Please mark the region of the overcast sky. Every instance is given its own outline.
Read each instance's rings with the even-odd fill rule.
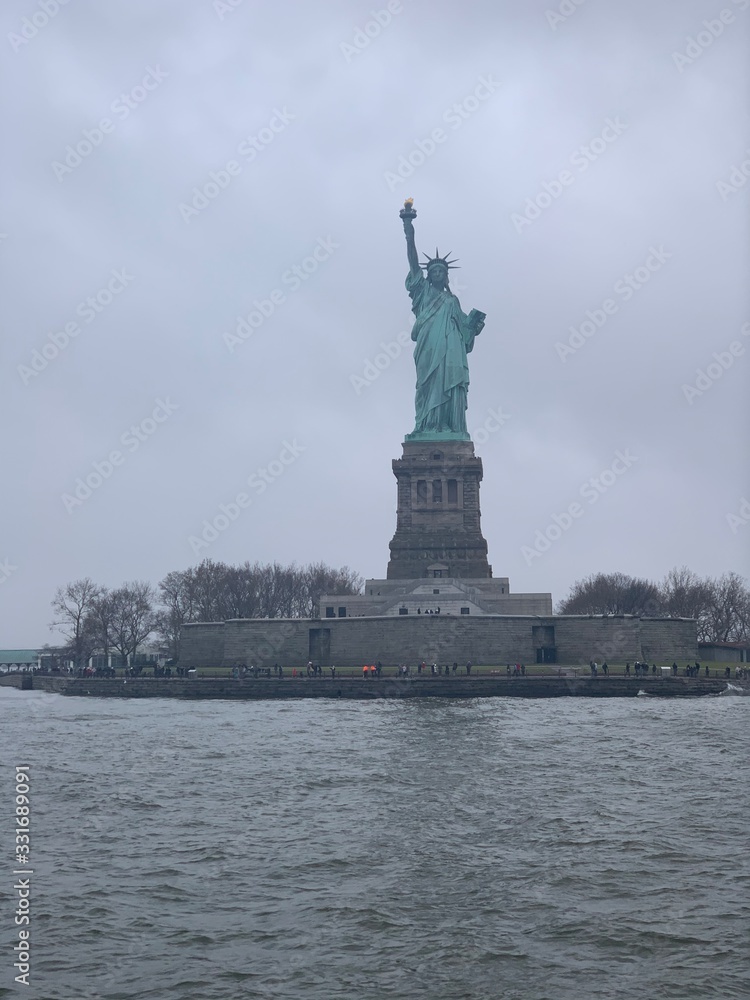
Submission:
[[[2,240],[4,465],[0,647],[33,647],[52,640],[49,604],[57,586],[87,575],[104,585],[161,577],[203,559],[345,563],[367,577],[384,577],[395,523],[396,484],[390,467],[414,421],[414,364],[405,336],[412,324],[400,206],[414,196],[418,249],[452,251],[463,267],[451,275],[464,310],[482,309],[488,321],[472,352],[468,423],[484,466],[482,524],[495,576],[509,576],[512,590],[564,596],[573,580],[601,569],[658,578],[682,563],[701,574],[748,573],[750,304],[747,293],[749,153],[747,57],[750,0],[563,0],[422,0],[261,4],[250,0],[68,0],[17,0],[2,7],[4,123]],[[215,541],[201,537],[219,515]]]

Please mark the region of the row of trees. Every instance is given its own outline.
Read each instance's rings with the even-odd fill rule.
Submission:
[[[360,593],[364,580],[346,566],[336,570],[322,563],[304,566],[271,564],[265,565],[245,563],[236,567],[205,559],[199,566],[182,571],[171,572],[159,585],[161,605],[159,630],[173,657],[179,657],[180,634],[183,623],[199,621],[221,621],[237,618],[312,618],[320,616],[319,600],[321,595],[350,595]]]
[[[58,588],[52,603],[55,618],[50,627],[58,629],[65,638],[65,645],[57,650],[82,667],[94,653],[118,653],[125,661],[132,660],[140,647],[156,634],[169,657],[179,659],[182,627],[189,622],[220,621],[236,618],[312,618],[320,616],[319,596],[360,594],[364,580],[347,567],[335,569],[320,563],[306,566],[248,563],[235,566],[207,559],[194,568],[170,572],[155,588],[147,582],[135,581],[111,590],[85,578]],[[728,573],[718,578],[702,578],[684,567],[671,570],[661,583],[617,573],[599,573],[575,582],[568,596],[557,607],[558,614],[628,614],[696,618],[699,642],[750,642],[750,590],[738,573]]]
[[[359,594],[363,579],[346,567],[335,569],[321,563],[305,566],[249,563],[233,566],[207,559],[196,567],[169,573],[155,588],[147,582],[135,581],[111,590],[85,578],[58,588],[52,602],[54,619],[50,626],[65,636],[65,644],[56,651],[74,660],[77,667],[84,665],[94,653],[115,652],[128,661],[151,636],[157,635],[171,658],[179,659],[181,628],[188,622],[213,621],[240,618],[318,617],[319,599],[322,594]]]
[[[59,629],[67,642],[55,652],[72,659],[77,667],[84,666],[95,651],[106,655],[115,650],[126,662],[134,657],[138,649],[157,629],[156,592],[149,583],[139,581],[125,584],[119,588],[112,590],[99,586],[87,577],[58,588],[51,604],[55,619],[49,627]]]
[[[569,594],[558,606],[558,614],[627,614],[695,618],[698,624],[698,640],[704,642],[750,642],[750,590],[740,574],[729,572],[718,578],[700,577],[686,567],[672,569],[660,583],[619,573],[598,573],[575,582]]]

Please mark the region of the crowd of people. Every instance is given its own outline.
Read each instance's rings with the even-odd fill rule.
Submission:
[[[702,669],[706,678],[712,677],[708,665],[702,667],[697,661],[680,668],[676,662],[669,668],[637,661],[625,663],[624,677],[642,678],[662,676],[668,671],[671,676],[700,677]],[[435,662],[429,664],[423,660],[414,667],[404,662],[395,666],[396,677],[405,678],[427,676],[471,676],[473,665],[470,660],[462,667],[455,661],[451,664],[441,665]],[[253,678],[281,678],[285,677],[284,668],[277,663],[270,667],[239,665],[231,669],[230,676],[236,679]],[[309,660],[304,668],[293,667],[287,675],[293,678],[322,678],[329,675],[332,680],[341,675],[333,665],[325,668]],[[374,664],[366,664],[361,667],[363,680],[378,679],[383,675],[384,669],[383,663],[379,661]],[[607,662],[599,663],[593,659],[588,663],[591,677],[610,676],[610,668]],[[522,663],[507,664],[505,672],[508,678],[527,677],[527,666]],[[734,678],[739,679],[750,679],[750,668],[738,666],[734,670]],[[727,666],[713,671],[714,678],[722,677],[729,679],[732,675],[731,667]],[[558,676],[562,676],[564,668],[558,668]],[[177,674],[181,676],[181,670],[177,667]],[[498,671],[492,670],[492,676],[496,675]]]
[[[682,676],[690,678],[706,677],[742,680],[750,680],[750,667],[743,665],[730,666],[724,665],[713,669],[696,661],[680,667],[675,660],[669,668],[637,661],[625,663],[624,676],[628,678],[653,678],[667,674],[673,677]],[[64,674],[81,678],[103,678],[152,676],[156,678],[191,677],[196,675],[195,669],[178,666],[138,666],[124,668],[87,666],[76,669],[72,666],[50,668],[34,666],[25,671],[36,674]],[[283,666],[276,662],[272,667],[238,664],[230,669],[229,674],[233,679],[284,678],[322,678],[329,675],[332,680],[341,675],[334,665],[324,668],[310,660],[305,667],[294,667],[286,675]],[[428,663],[423,660],[414,666],[404,663],[395,666],[396,677],[409,678],[429,675],[433,677],[471,676],[473,665],[470,660],[462,667],[455,661],[451,664]],[[384,665],[380,661],[362,666],[363,680],[378,679],[384,674]],[[593,659],[588,663],[591,677],[610,676],[610,667],[606,661],[600,664]],[[507,663],[505,673],[508,678],[527,677],[527,669],[524,663]],[[558,678],[563,676],[563,667],[557,669]],[[498,670],[492,669],[491,674],[496,677]],[[351,667],[346,672],[351,675]]]

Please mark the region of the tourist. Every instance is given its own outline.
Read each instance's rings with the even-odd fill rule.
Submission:
[[[474,665],[469,660],[466,665],[466,670],[467,676],[471,674],[472,665]]]
[[[331,671],[331,676],[332,680],[335,679],[335,675],[336,669],[335,665],[331,665],[330,669]]]
[[[630,666],[629,662],[626,662],[625,669],[625,675],[629,677],[630,675]]]
[[[376,666],[376,670],[378,678],[381,676],[382,668],[382,664],[379,660]]]
[[[602,670],[604,675],[607,676],[608,674],[608,665],[606,661],[602,664]]]

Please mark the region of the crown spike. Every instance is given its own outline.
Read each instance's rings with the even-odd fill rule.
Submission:
[[[427,260],[419,265],[427,271],[432,264],[440,264],[448,269],[457,269],[457,265],[455,262],[459,258],[449,259],[452,251],[449,251],[445,256],[441,256],[437,247],[436,246],[435,257],[430,258],[428,254],[423,251],[423,255]]]

